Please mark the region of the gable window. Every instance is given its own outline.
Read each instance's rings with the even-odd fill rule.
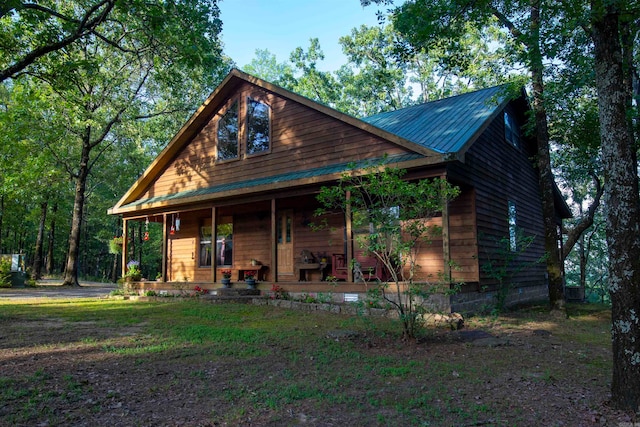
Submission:
[[[517,251],[517,225],[516,204],[512,201],[508,201],[508,213],[509,235],[509,249],[513,252]]]
[[[504,111],[505,139],[515,147],[520,147],[520,134],[518,126],[513,117],[508,113]]]
[[[236,100],[227,110],[223,116],[218,120],[217,137],[217,159],[222,161],[238,158],[238,150],[239,146],[238,139],[239,135],[238,128],[238,103]]]
[[[202,225],[200,228],[199,256],[199,267],[210,267],[212,262],[212,229],[211,225]]]
[[[248,98],[247,103],[247,155],[262,153],[270,150],[270,108],[267,104]]]

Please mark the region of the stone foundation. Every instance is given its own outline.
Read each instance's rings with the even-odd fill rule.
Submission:
[[[321,292],[287,292],[289,299],[285,300],[269,300],[272,291],[265,289],[246,289],[245,283],[237,283],[233,288],[224,288],[204,289],[209,293],[208,297],[221,298],[243,297],[249,299],[253,296],[263,295],[259,298],[254,298],[255,301],[274,301],[273,305],[280,304],[289,308],[297,308],[305,310],[308,308],[292,307],[296,302],[303,301],[309,297],[315,302],[305,304],[305,306],[313,306],[312,310],[320,310],[343,313],[355,314],[356,307],[351,303],[367,301],[367,294],[363,292],[337,292],[333,291]],[[496,296],[496,291],[487,291],[485,292],[469,292],[452,295],[436,294],[431,295],[423,303],[432,313],[472,313],[489,311],[495,306]],[[548,301],[548,285],[544,285],[516,288],[511,290],[506,301],[506,307],[536,302]],[[131,286],[131,290],[143,296],[146,290],[154,290],[160,294],[175,294],[192,293],[194,284],[180,284],[168,289],[165,283],[153,282],[137,282]],[[265,305],[270,302],[260,302]],[[367,310],[376,310],[374,307]],[[388,295],[393,297],[393,292]]]
[[[488,291],[486,292],[476,292],[462,293],[451,296],[451,312],[470,313],[488,311],[495,307],[496,295],[496,291]],[[545,284],[537,286],[523,287],[511,289],[506,300],[506,307],[516,306],[517,305],[544,301],[548,301],[548,286]]]

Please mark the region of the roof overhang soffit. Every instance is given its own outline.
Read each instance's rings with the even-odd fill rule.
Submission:
[[[127,204],[114,207],[107,212],[113,215],[119,215],[136,213],[141,214],[148,212],[161,212],[165,210],[187,205],[222,202],[231,199],[254,197],[258,195],[267,198],[273,193],[304,188],[305,187],[314,188],[334,182],[341,178],[344,172],[348,170],[355,174],[366,174],[368,169],[363,168],[348,169],[344,168],[340,171],[304,178],[265,183],[257,185],[240,186],[236,189],[206,192],[195,194],[188,192],[183,196],[179,193],[170,196],[170,197]],[[403,169],[408,169],[441,165],[441,156],[431,157],[423,157],[415,156],[411,160],[391,161],[385,163],[379,167],[397,167]]]

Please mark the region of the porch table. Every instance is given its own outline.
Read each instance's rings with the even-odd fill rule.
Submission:
[[[299,279],[299,281],[307,281],[307,271],[320,271],[321,281],[324,281],[326,278],[326,272],[330,264],[327,262],[321,262],[317,263],[295,263],[295,274]]]

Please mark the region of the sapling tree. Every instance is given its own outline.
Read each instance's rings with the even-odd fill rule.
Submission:
[[[499,313],[505,310],[509,293],[516,285],[513,280],[516,275],[526,269],[532,267],[537,264],[544,263],[546,259],[546,254],[536,260],[524,260],[522,255],[526,253],[531,245],[535,242],[535,236],[531,235],[526,235],[521,229],[516,229],[514,235],[504,236],[500,238],[494,237],[494,242],[495,250],[487,254],[487,260],[481,267],[482,271],[489,277],[495,280],[497,286],[495,294],[495,303],[494,312]]]
[[[426,310],[424,303],[437,285],[425,281],[417,274],[419,270],[418,259],[420,247],[430,242],[432,236],[441,230],[432,220],[448,202],[459,194],[459,189],[441,178],[412,181],[404,178],[407,171],[375,163],[360,165],[352,164],[348,171],[344,173],[335,186],[322,188],[317,198],[321,205],[316,214],[321,215],[340,209],[346,214],[351,214],[353,229],[368,229],[368,233],[359,233],[355,239],[357,244],[366,254],[377,258],[389,273],[389,282],[376,281],[382,298],[396,309],[402,324],[403,339],[413,338],[422,324],[422,315]]]

